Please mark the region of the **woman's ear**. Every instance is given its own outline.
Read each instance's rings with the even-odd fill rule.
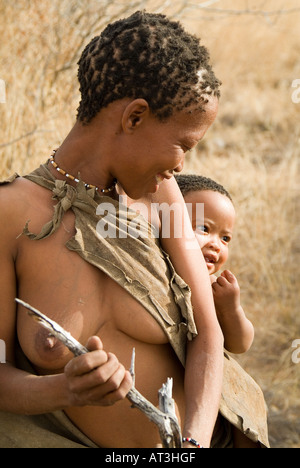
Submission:
[[[144,121],[148,117],[150,113],[150,109],[148,103],[143,99],[136,99],[128,104],[125,109],[123,113],[122,120],[122,128],[124,132],[128,134],[134,132]]]

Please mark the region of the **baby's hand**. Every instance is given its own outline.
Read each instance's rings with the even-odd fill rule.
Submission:
[[[240,307],[240,288],[238,282],[236,278],[229,270],[225,270],[221,275],[212,285],[213,292],[216,309],[218,313],[222,313],[233,312]]]
[[[213,292],[217,316],[223,332],[224,338],[224,345],[226,350],[233,353],[238,354],[246,352],[251,346],[254,338],[254,329],[252,323],[248,320],[240,303],[240,288],[237,279],[230,271],[226,270],[221,275],[212,285]]]

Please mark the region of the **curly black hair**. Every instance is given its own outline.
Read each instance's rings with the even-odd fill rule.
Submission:
[[[179,22],[170,21],[165,15],[147,13],[140,10],[131,16],[108,25],[101,35],[96,37],[87,45],[79,61],[78,79],[80,84],[81,100],[76,119],[85,124],[89,123],[100,111],[114,101],[126,98],[143,98],[148,102],[150,109],[155,116],[161,120],[165,120],[171,116],[175,110],[180,111],[188,108],[197,103],[202,111],[210,96],[220,96],[220,87],[221,83],[216,77],[209,62],[210,58],[207,49],[200,45],[200,39],[186,32]]]
[[[211,179],[203,176],[191,174],[190,175],[186,174],[181,174],[175,176],[177,183],[178,184],[183,196],[190,192],[195,191],[212,191],[217,192],[228,197],[233,202],[232,198],[230,194],[222,185]]]

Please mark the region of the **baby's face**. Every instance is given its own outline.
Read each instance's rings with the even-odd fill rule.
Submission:
[[[192,225],[206,262],[209,274],[214,274],[219,271],[228,259],[229,244],[232,239],[235,220],[235,210],[232,203],[228,197],[217,192],[208,190],[204,191],[193,191],[185,195],[185,202],[191,204],[193,208],[192,215]],[[196,204],[204,204],[204,219],[197,219],[201,210],[196,210]]]

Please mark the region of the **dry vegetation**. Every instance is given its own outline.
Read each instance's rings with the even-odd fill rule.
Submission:
[[[46,159],[53,148],[59,145],[72,125],[78,101],[78,88],[76,78],[76,62],[83,45],[103,28],[110,19],[124,16],[142,6],[152,11],[164,11],[182,19],[188,28],[202,37],[203,41],[210,49],[217,74],[223,80],[223,92],[218,120],[195,154],[188,158],[186,172],[198,172],[217,179],[232,192],[238,213],[238,223],[229,266],[239,278],[242,288],[244,305],[256,328],[256,341],[251,351],[241,359],[243,364],[264,389],[269,410],[270,436],[273,447],[300,447],[300,366],[292,363],[292,341],[300,338],[299,289],[299,199],[300,105],[292,102],[292,82],[300,77],[299,0],[224,0],[207,2],[159,1],[33,0],[0,0],[0,31],[1,37],[0,76],[6,83],[6,104],[0,104],[0,178],[5,177],[13,171],[28,172]],[[199,3],[211,3],[208,10],[200,9]],[[195,6],[182,10],[182,3]],[[226,13],[215,9],[230,9]],[[292,8],[297,9],[292,13],[286,11]]]

